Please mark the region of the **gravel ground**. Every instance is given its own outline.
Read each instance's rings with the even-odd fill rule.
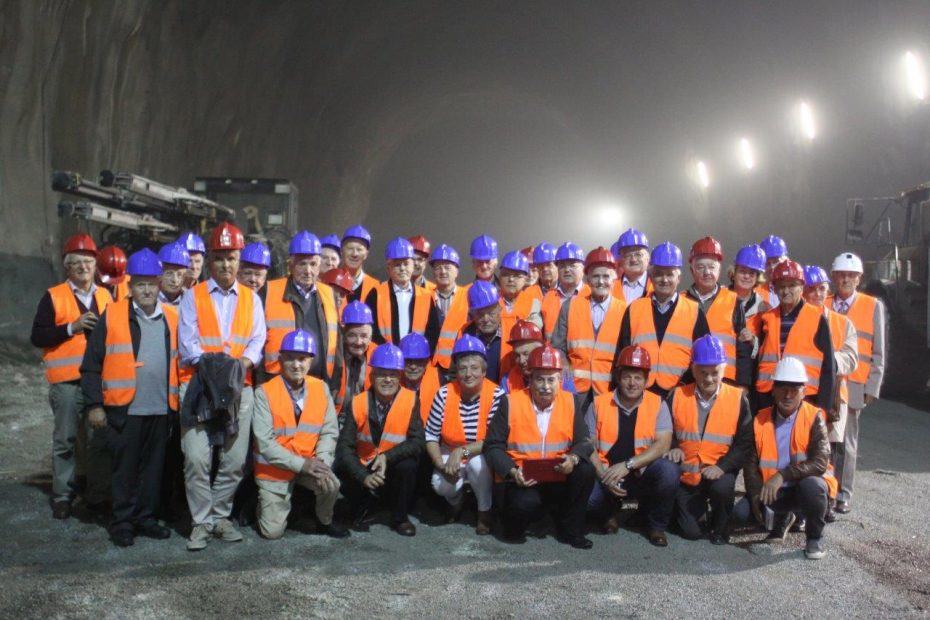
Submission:
[[[108,542],[104,525],[85,514],[62,523],[51,520],[47,495],[51,422],[42,375],[36,366],[0,365],[0,528],[9,534],[0,548],[0,617],[153,617],[240,616],[341,618],[362,610],[399,617],[534,617],[550,615],[632,617],[743,617],[754,615],[805,617],[926,617],[930,612],[930,530],[920,522],[930,511],[930,414],[898,403],[880,401],[863,418],[862,458],[854,511],[826,529],[827,559],[815,563],[802,558],[802,535],[792,535],[784,546],[760,545],[761,532],[739,532],[733,545],[722,548],[671,536],[669,549],[656,549],[630,529],[609,537],[592,534],[595,549],[582,553],[558,544],[549,536],[515,546],[475,536],[470,525],[419,526],[416,539],[403,539],[379,524],[342,542],[290,530],[283,540],[268,543],[249,530],[243,543],[231,544],[214,541],[204,553],[188,553],[179,534],[164,542],[141,539],[130,549],[118,549]]]

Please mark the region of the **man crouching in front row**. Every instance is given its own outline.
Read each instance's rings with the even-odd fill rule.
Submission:
[[[261,535],[270,539],[282,538],[286,529],[295,482],[315,493],[317,532],[335,538],[349,537],[349,530],[333,521],[334,506],[339,494],[340,483],[331,469],[338,435],[338,425],[334,405],[326,384],[308,374],[317,347],[312,334],[299,329],[285,335],[280,350],[281,374],[264,384],[256,391],[254,412],[252,421],[255,440],[255,475],[258,488],[258,524]]]

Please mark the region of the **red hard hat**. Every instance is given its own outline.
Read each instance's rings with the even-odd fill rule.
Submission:
[[[527,320],[518,319],[513,326],[510,331],[508,343],[512,345],[519,342],[528,342],[533,341],[544,342],[543,334],[537,325]]]
[[[209,247],[210,250],[242,250],[244,247],[244,236],[240,229],[234,225],[228,222],[224,222],[214,228],[210,236]]]
[[[62,250],[62,256],[76,252],[83,252],[90,253],[96,256],[98,251],[95,243],[88,233],[79,233],[70,237],[65,243]]]
[[[803,267],[795,261],[788,259],[777,264],[773,270],[772,281],[777,284],[780,281],[794,280],[803,283],[805,279]]]
[[[528,246],[519,251],[527,258],[531,266],[533,262],[533,256],[534,246]]]
[[[424,254],[428,257],[431,251],[431,243],[424,235],[416,235],[408,238],[416,253]]]
[[[119,284],[124,280],[127,266],[127,257],[123,250],[116,246],[110,245],[100,248],[97,259],[97,269],[100,281],[104,284],[110,284],[114,285]]]
[[[534,349],[529,356],[527,365],[530,370],[562,370],[562,363],[560,351],[546,343],[544,346]]]
[[[616,265],[613,255],[609,249],[599,246],[588,253],[585,260],[584,270],[586,275],[593,267],[603,266],[615,269]]]
[[[337,287],[343,290],[346,295],[352,294],[354,287],[354,279],[347,269],[337,267],[328,271],[320,276],[320,281],[332,287]]]
[[[691,248],[689,258],[689,262],[701,256],[712,256],[718,261],[723,262],[724,256],[720,243],[712,237],[708,236],[696,241]]]
[[[644,348],[638,345],[631,345],[622,349],[615,363],[615,368],[631,368],[640,369],[648,371],[651,369],[651,360],[648,351]]]

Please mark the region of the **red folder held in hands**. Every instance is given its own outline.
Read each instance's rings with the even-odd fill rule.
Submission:
[[[558,472],[554,468],[565,460],[561,457],[551,458],[529,459],[524,460],[522,465],[523,471],[523,476],[525,480],[535,480],[540,483],[551,482],[560,482],[566,480],[566,475]]]

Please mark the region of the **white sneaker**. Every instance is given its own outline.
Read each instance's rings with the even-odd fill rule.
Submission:
[[[806,558],[812,560],[819,560],[825,557],[826,553],[819,539],[808,539],[806,544],[805,553]]]
[[[187,542],[187,549],[190,551],[198,551],[206,548],[212,535],[207,526],[203,525],[195,525]]]
[[[222,519],[215,523],[213,530],[213,537],[229,542],[238,542],[243,540],[243,536],[235,526],[230,519]]]

